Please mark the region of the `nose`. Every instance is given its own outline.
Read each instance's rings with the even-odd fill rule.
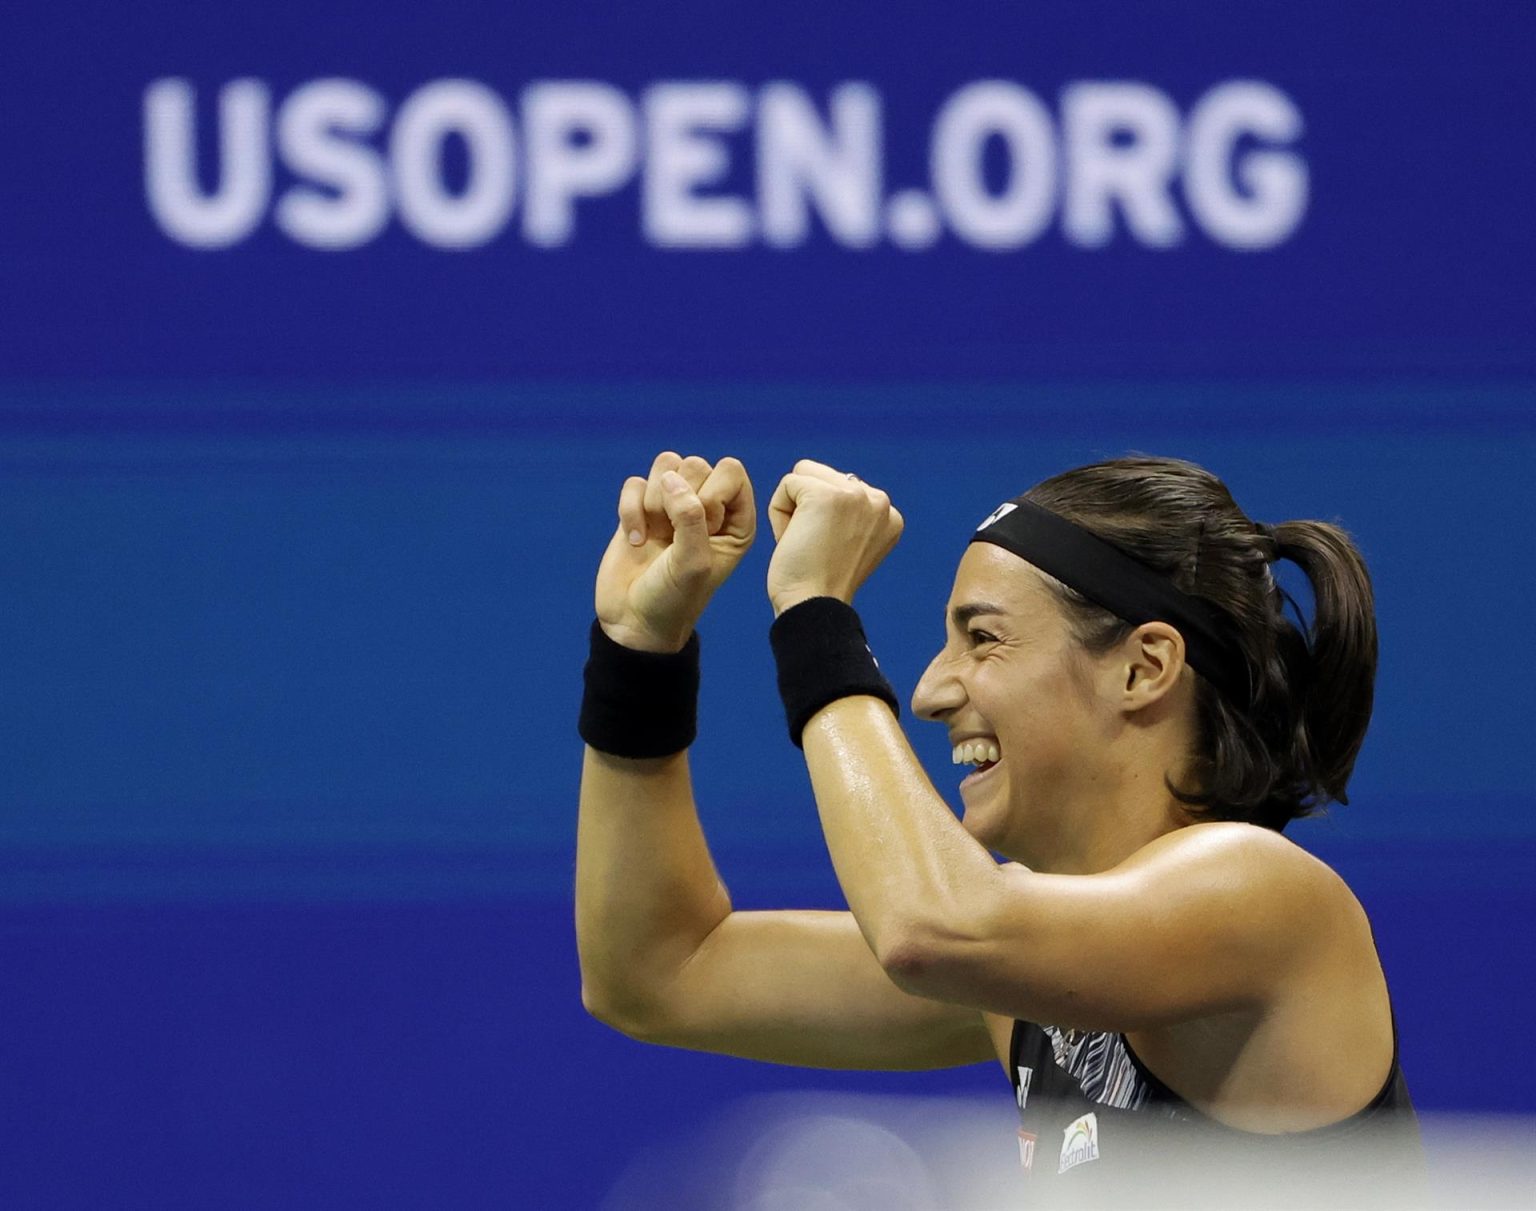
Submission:
[[[964,690],[955,676],[945,653],[942,649],[930,662],[913,691],[911,706],[914,715],[927,721],[939,721],[963,705],[965,698]]]

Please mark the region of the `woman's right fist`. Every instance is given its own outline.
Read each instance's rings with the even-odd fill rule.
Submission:
[[[741,462],[728,456],[713,466],[700,456],[684,458],[670,451],[658,454],[647,477],[632,476],[625,481],[618,501],[619,524],[599,567],[595,591],[597,617],[609,637],[624,646],[647,651],[672,652],[683,648],[715,589],[730,575],[755,538],[756,513],[751,483]]]

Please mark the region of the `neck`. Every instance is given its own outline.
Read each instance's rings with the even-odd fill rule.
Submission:
[[[1051,821],[1030,829],[1025,864],[1041,873],[1094,874],[1114,868],[1152,841],[1191,822],[1187,810],[1168,790],[1164,772],[1175,772],[1162,762],[1139,761],[1102,769],[1058,803],[1061,810],[1053,812]]]

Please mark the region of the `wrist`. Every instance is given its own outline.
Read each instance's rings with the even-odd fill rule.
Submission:
[[[646,628],[621,622],[610,623],[599,619],[598,624],[605,636],[619,646],[638,652],[663,655],[680,653],[690,642],[694,634],[694,627],[690,624],[680,631],[670,635],[660,635]]]
[[[838,601],[851,607],[851,603],[840,596],[824,588],[804,586],[786,590],[772,597],[771,603],[776,618],[782,615],[789,610],[808,601],[820,598]]]
[[[584,670],[584,692],[578,726],[581,737],[593,749],[612,756],[627,758],[666,757],[687,749],[695,739],[699,677],[699,641],[696,633],[691,633],[680,650],[672,652],[645,651],[620,644],[606,632],[600,622],[594,621],[590,631],[590,654]]]
[[[781,613],[769,631],[778,673],[778,683],[792,742],[803,748],[803,731],[812,718],[831,702],[850,696],[865,695],[881,699],[899,719],[899,702],[892,687],[881,672],[868,644],[858,615],[852,606],[832,596],[807,597]]]

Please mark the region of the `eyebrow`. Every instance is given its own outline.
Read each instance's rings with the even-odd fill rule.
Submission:
[[[980,616],[994,615],[1005,616],[1009,612],[999,605],[987,602],[971,602],[953,608],[950,616],[956,630],[963,630],[968,622]]]

